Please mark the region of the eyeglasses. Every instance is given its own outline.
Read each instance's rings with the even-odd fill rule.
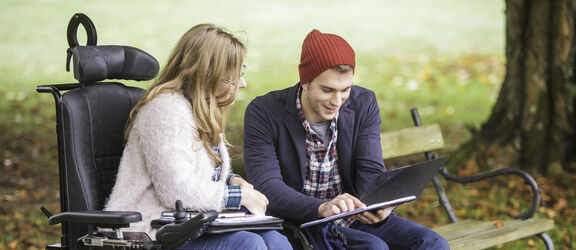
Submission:
[[[231,81],[228,79],[222,79],[221,81],[227,84],[231,84],[232,86],[236,86],[237,82],[235,81]],[[242,65],[241,71],[240,73],[240,77],[244,77],[243,76],[246,70],[247,65]]]

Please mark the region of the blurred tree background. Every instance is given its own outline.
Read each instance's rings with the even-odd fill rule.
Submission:
[[[167,1],[126,1],[0,0],[0,156],[2,173],[0,182],[0,249],[36,249],[58,241],[59,226],[47,226],[47,220],[37,208],[42,205],[55,212],[59,211],[56,137],[54,104],[51,95],[40,95],[35,92],[35,85],[74,82],[73,73],[65,71],[67,23],[74,13],[86,13],[96,25],[99,45],[130,45],[144,50],[156,57],[162,66],[175,43],[186,30],[198,23],[213,23],[231,30],[246,43],[248,50],[246,59],[248,88],[242,90],[229,118],[227,135],[232,145],[241,146],[244,110],[250,100],[269,91],[291,86],[298,81],[297,67],[302,40],[311,29],[316,28],[323,32],[339,34],[355,48],[357,55],[356,84],[375,90],[381,107],[382,131],[411,126],[409,108],[418,107],[424,123],[440,123],[444,131],[448,146],[444,154],[451,154],[474,137],[476,131],[483,131],[490,116],[507,73],[506,56],[511,52],[506,49],[506,2],[502,0],[369,0],[269,1],[261,0],[227,1],[222,0],[202,1],[171,0]],[[563,172],[562,177],[545,175],[546,171],[533,171],[543,191],[541,207],[538,216],[555,218],[557,226],[550,234],[558,248],[575,249],[576,195],[572,184],[576,178],[575,173]],[[506,186],[511,183],[500,182],[447,188],[460,217],[498,219],[497,211],[506,215],[521,211],[525,204],[507,199]],[[401,214],[431,227],[448,223],[432,193],[427,191],[419,201],[399,209]],[[460,173],[471,174],[483,168],[499,168],[510,162],[505,155],[484,164],[469,161],[449,166]],[[541,244],[536,238],[500,246],[505,249],[542,248]],[[145,88],[150,82],[128,84]],[[492,203],[483,202],[482,195],[492,199]],[[550,12],[552,17],[567,5]],[[78,37],[81,43],[85,42],[81,29]],[[492,132],[506,132],[489,127]],[[522,8],[524,1],[515,1]],[[574,29],[572,20],[567,29]],[[532,33],[548,31],[543,28]],[[564,53],[554,50],[546,53]],[[552,71],[549,76],[559,75]]]
[[[506,164],[516,166],[525,170],[541,173],[567,184],[570,180],[570,173],[576,173],[576,85],[574,73],[576,45],[574,35],[576,28],[574,21],[575,12],[574,7],[576,2],[571,0],[541,1],[507,0],[506,5],[506,75],[497,101],[490,116],[470,141],[459,149],[457,158],[470,159],[479,164],[485,164],[495,158],[502,161],[501,154],[505,154]]]

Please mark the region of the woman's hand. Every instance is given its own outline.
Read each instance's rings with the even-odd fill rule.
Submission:
[[[245,187],[253,188],[253,185],[249,183],[245,180],[239,176],[235,176],[230,179],[230,183],[229,185]]]
[[[269,202],[265,195],[258,191],[252,188],[253,187],[249,183],[250,187],[240,185],[242,194],[241,205],[247,208],[252,214],[257,215],[264,216],[267,209],[268,202]]]
[[[258,191],[254,189],[253,185],[248,182],[239,176],[235,176],[230,179],[230,185],[239,186],[241,187],[242,196],[241,205],[247,208],[252,214],[257,215],[265,215],[266,209],[267,211],[268,200],[265,195]]]

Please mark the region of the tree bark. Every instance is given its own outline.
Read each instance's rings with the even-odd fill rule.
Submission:
[[[576,113],[576,86],[574,76],[576,61],[575,50],[576,46],[575,33],[575,0],[506,0],[506,74],[498,98],[488,119],[473,136],[471,140],[463,145],[455,154],[455,164],[473,161],[477,164],[488,168],[499,167],[498,162],[507,167],[514,167],[538,173],[555,175],[564,171],[576,172]]]

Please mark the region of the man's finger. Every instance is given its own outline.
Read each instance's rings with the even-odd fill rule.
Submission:
[[[355,204],[353,199],[347,199],[346,202],[347,208],[348,206],[348,211],[351,211],[355,209],[355,207],[356,209]]]
[[[360,207],[365,207],[365,204],[363,203],[357,198],[347,193],[345,193],[340,195],[336,198],[340,198],[346,200],[348,204],[349,210],[350,211]],[[352,203],[350,204],[349,202],[351,201]]]
[[[366,224],[370,224],[377,223],[368,217],[364,215],[366,214],[364,213],[361,213],[354,215],[352,218],[359,220],[361,223]]]
[[[346,201],[342,199],[338,199],[334,201],[334,203],[339,209],[340,210],[339,213],[346,212],[347,210],[347,208]]]
[[[375,223],[379,222],[381,219],[380,217],[369,211],[362,213],[364,217],[368,219],[370,222]]]
[[[334,214],[338,214],[342,211],[341,210],[337,204],[332,204],[334,205],[330,205],[330,211],[334,212],[332,213]]]

